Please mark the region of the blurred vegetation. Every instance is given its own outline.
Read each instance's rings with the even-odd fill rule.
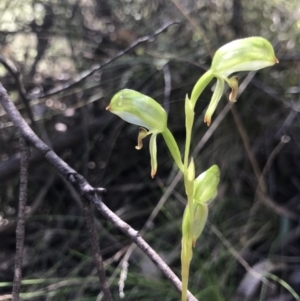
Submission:
[[[125,87],[137,90],[154,98],[169,111],[169,126],[182,148],[185,137],[183,108],[185,95],[208,66],[214,51],[222,45],[235,38],[258,35],[269,39],[275,47],[280,64],[258,72],[238,99],[234,111],[229,111],[195,158],[197,174],[215,163],[221,168],[221,181],[218,196],[210,206],[209,223],[195,249],[191,267],[190,290],[202,301],[245,300],[286,301],[296,299],[279,282],[266,286],[253,277],[241,264],[242,258],[259,274],[272,273],[287,283],[300,295],[300,248],[298,219],[300,199],[300,121],[298,113],[300,109],[300,6],[297,0],[208,1],[188,0],[169,1],[165,0],[43,0],[2,0],[0,4],[0,54],[17,67],[27,92],[31,97],[30,107],[35,118],[34,130],[70,165],[85,176],[92,185],[106,187],[107,191],[103,198],[106,204],[135,229],[140,230],[157,205],[162,205],[157,215],[148,225],[144,235],[145,239],[166,261],[175,272],[180,276],[180,257],[181,219],[185,202],[182,182],[175,186],[166,199],[167,188],[173,183],[176,171],[163,144],[158,142],[158,173],[153,181],[150,177],[150,161],[147,145],[139,152],[134,149],[138,128],[125,123],[104,109],[114,93]],[[22,300],[102,300],[80,201],[73,188],[32,150],[29,184],[22,293]],[[18,194],[18,135],[5,113],[0,107],[0,297],[11,292],[15,246],[15,228]],[[130,257],[123,300],[179,300],[179,294],[139,250],[135,249]],[[114,299],[119,300],[120,263],[131,242],[95,211],[99,236]],[[50,97],[40,98],[34,96],[73,81],[97,64],[102,63],[127,47],[139,37],[150,34],[169,21],[181,21],[165,32],[136,48],[72,88]],[[197,121],[193,139],[195,147],[209,129],[203,122],[203,114],[212,93],[208,88],[197,105]],[[29,119],[14,79],[1,64],[0,79],[25,118]],[[267,188],[267,195],[274,207],[266,206],[256,192],[258,181],[245,146],[245,141],[249,141],[249,149],[259,168]],[[227,97],[223,97],[215,115],[215,120],[226,104]],[[283,136],[289,142],[276,149]],[[288,217],[282,213],[281,208],[294,214]],[[250,78],[241,76],[241,82]]]

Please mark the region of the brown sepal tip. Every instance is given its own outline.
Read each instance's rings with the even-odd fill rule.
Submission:
[[[207,117],[204,117],[204,123],[208,124],[206,125],[209,126],[210,126],[211,122],[211,118]]]

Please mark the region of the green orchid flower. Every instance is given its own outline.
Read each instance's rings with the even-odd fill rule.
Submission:
[[[146,136],[151,135],[149,146],[151,161],[151,177],[153,178],[157,171],[157,147],[156,138],[158,134],[162,134],[165,141],[175,162],[181,171],[183,170],[183,166],[180,153],[176,142],[172,134],[167,127],[167,114],[160,104],[150,97],[133,90],[125,89],[114,95],[109,105],[106,109],[115,114],[127,122],[136,125],[141,126],[138,136],[138,141],[136,149],[140,150],[143,145],[142,141]]]
[[[247,71],[254,71],[271,66],[278,62],[272,46],[269,41],[261,37],[250,37],[247,38],[236,40],[224,45],[216,51],[212,61],[211,67],[198,81],[195,85],[191,94],[191,101],[194,106],[200,95],[213,78],[217,79],[216,87],[204,118],[204,122],[209,126],[211,122],[211,118],[222,95],[224,90],[225,82],[229,85],[232,90],[228,100],[235,103],[238,90],[238,78],[235,76],[228,78],[229,75],[236,72]]]

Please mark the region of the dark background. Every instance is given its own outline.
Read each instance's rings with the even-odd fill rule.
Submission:
[[[112,96],[122,88],[132,88],[153,97],[169,111],[168,123],[182,151],[185,137],[184,120],[184,98],[210,63],[214,51],[224,44],[236,38],[259,35],[267,38],[273,45],[280,64],[257,72],[253,78],[241,73],[240,84],[245,80],[248,84],[232,110],[227,113],[194,157],[198,174],[217,163],[222,171],[218,196],[210,206],[209,222],[194,251],[190,279],[190,289],[199,300],[252,300],[281,301],[295,300],[291,293],[293,288],[300,295],[300,261],[299,228],[300,180],[299,83],[300,7],[298,1],[268,0],[222,0],[218,1],[176,0],[110,0],[20,1],[2,0],[0,4],[0,53],[20,71],[24,86],[31,99],[30,108],[35,120],[34,130],[47,143],[71,166],[86,177],[93,186],[105,187],[108,191],[103,197],[104,202],[124,220],[137,230],[141,230],[157,205],[161,208],[155,217],[147,226],[144,237],[180,277],[180,263],[181,219],[185,203],[183,182],[168,190],[177,173],[161,137],[158,137],[158,172],[153,181],[150,176],[150,160],[147,140],[142,151],[135,150],[138,127],[125,123],[105,110]],[[74,189],[32,149],[30,171],[22,291],[22,300],[102,300],[80,201]],[[5,112],[0,106],[0,297],[11,292],[15,246],[15,226],[18,196],[18,136]],[[130,256],[123,300],[179,300],[179,294],[136,247]],[[95,211],[100,242],[114,299],[119,301],[120,264],[131,242]],[[75,81],[94,66],[114,57],[138,38],[152,33],[169,21],[181,21],[158,36],[140,45],[72,88],[52,96],[40,98],[34,96]],[[192,148],[196,146],[210,129],[203,122],[204,112],[213,92],[208,87],[197,103]],[[19,94],[15,79],[0,64],[0,80],[26,120],[30,123],[29,115]],[[261,274],[270,273],[272,285],[265,285],[252,275],[253,271]],[[213,122],[226,105],[228,96],[226,91],[213,117]],[[258,194],[258,176],[265,187],[265,193]]]

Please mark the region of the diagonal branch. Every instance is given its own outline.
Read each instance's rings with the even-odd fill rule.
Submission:
[[[95,204],[97,209],[117,228],[120,230],[139,246],[139,247],[154,263],[171,282],[180,293],[183,285],[179,279],[169,267],[161,258],[139,234],[137,231],[132,228],[108,208],[101,200],[97,193],[106,190],[103,188],[93,188],[82,175],[79,174],[57,155],[50,147],[40,140],[24,120],[15,106],[8,96],[6,91],[0,82],[0,102],[10,118],[22,136],[40,152],[55,169],[59,172],[71,183],[72,183],[80,195],[86,198]],[[189,301],[198,301],[193,295],[189,293]]]
[[[168,29],[171,26],[175,24],[180,24],[176,20],[165,24],[160,28],[151,34],[137,39],[129,46],[123,50],[118,53],[117,55],[112,58],[105,61],[101,64],[97,64],[93,66],[88,70],[81,73],[77,80],[73,81],[75,82],[68,83],[52,89],[45,93],[42,93],[29,95],[30,99],[34,100],[36,99],[40,99],[52,96],[58,94],[74,87],[80,84],[89,77],[93,75],[95,72],[100,70],[126,54],[141,44],[151,40]]]

